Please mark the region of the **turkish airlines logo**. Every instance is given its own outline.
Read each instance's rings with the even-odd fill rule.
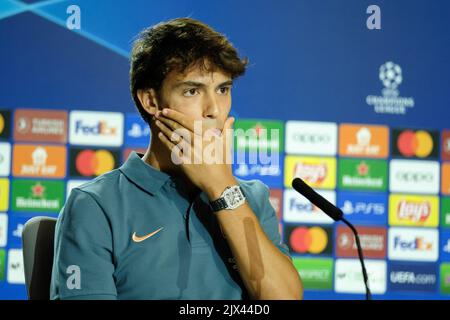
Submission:
[[[70,151],[70,175],[76,177],[95,177],[110,171],[118,167],[119,163],[119,157],[120,155],[118,150],[104,149],[97,148],[95,149],[88,149],[72,148]]]
[[[391,160],[390,165],[390,192],[397,192],[420,193],[428,193],[435,194],[439,193],[439,163],[434,161],[401,160]]]
[[[404,228],[390,228],[388,238],[389,246],[388,255],[390,260],[400,260],[423,261],[437,261],[439,249],[438,240],[438,231],[434,229]]]
[[[328,155],[332,156],[336,154],[337,144],[337,126],[335,123],[321,122],[293,121],[287,121],[286,126],[286,152],[292,154],[319,155]]]
[[[123,131],[124,119],[123,114],[119,113],[109,112],[72,111],[70,114],[70,128],[69,141],[71,144],[88,145],[122,146],[123,141]]]
[[[385,258],[387,249],[387,232],[385,228],[377,227],[356,227],[359,235],[360,241],[364,254],[365,258],[375,258],[381,259]],[[336,254],[340,257],[358,257],[356,242],[352,232],[345,226],[337,226],[336,247]]]
[[[409,158],[432,159],[437,159],[438,155],[438,147],[439,135],[437,131],[415,130],[408,130],[393,129],[392,136],[392,156],[399,156]]]
[[[446,161],[450,161],[450,130],[444,130],[442,133],[442,139],[441,154],[442,160]]]
[[[14,138],[17,141],[30,141],[66,143],[67,139],[67,112],[63,111],[37,110],[29,109],[17,109],[15,113]]]

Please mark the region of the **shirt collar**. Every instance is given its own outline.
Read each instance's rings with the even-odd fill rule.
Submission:
[[[133,150],[126,161],[119,169],[125,176],[135,184],[146,191],[154,195],[159,191],[159,190],[171,177],[170,175],[159,170],[153,167],[142,160],[142,154],[138,154]]]

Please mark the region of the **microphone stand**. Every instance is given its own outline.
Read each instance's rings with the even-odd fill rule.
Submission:
[[[300,178],[296,177],[292,182],[292,187],[320,209],[335,221],[341,221],[345,223],[352,231],[355,237],[359,259],[361,264],[363,276],[366,292],[366,300],[371,300],[371,293],[369,287],[369,282],[367,272],[365,266],[363,253],[358,233],[356,229],[351,223],[344,218],[344,215],[341,209],[336,207],[326,199],[320,195],[315,191]]]

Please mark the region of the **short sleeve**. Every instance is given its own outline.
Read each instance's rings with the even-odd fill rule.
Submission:
[[[52,274],[50,299],[116,299],[117,295],[114,278],[113,248],[112,233],[108,220],[102,208],[92,196],[86,192],[79,189],[73,189],[69,198],[60,213],[55,230],[55,249]]]

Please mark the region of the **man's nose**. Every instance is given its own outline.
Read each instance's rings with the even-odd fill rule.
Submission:
[[[212,118],[214,119],[218,117],[219,113],[219,107],[218,103],[216,99],[212,94],[207,94],[204,103],[204,108],[203,117],[206,118]]]

